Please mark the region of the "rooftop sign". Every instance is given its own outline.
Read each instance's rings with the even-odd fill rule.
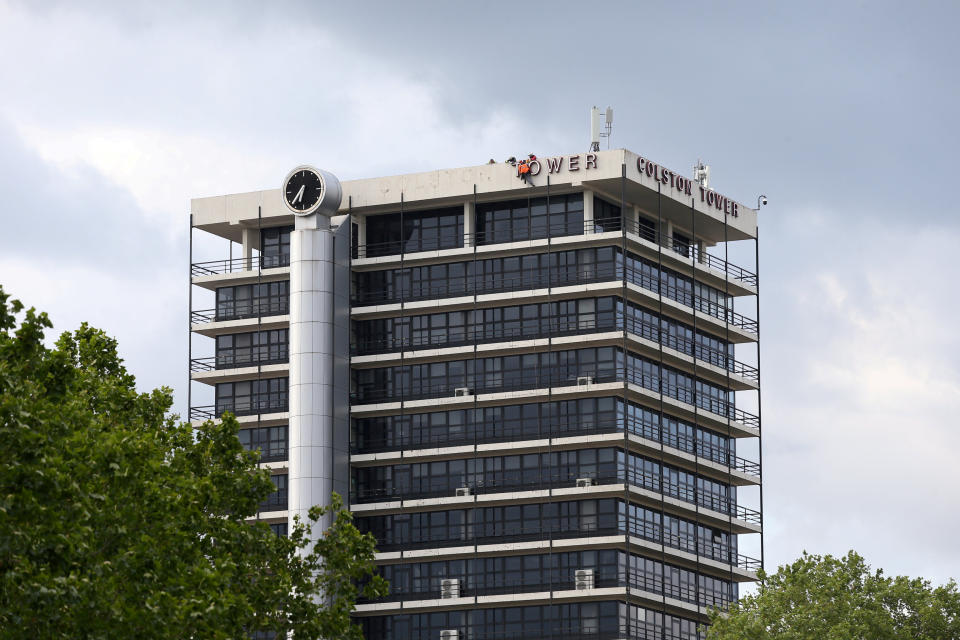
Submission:
[[[692,196],[697,191],[701,202],[727,215],[738,217],[740,206],[737,202],[712,190],[706,188],[692,180],[665,168],[638,155],[637,162],[637,168],[640,174],[653,179],[683,195]]]

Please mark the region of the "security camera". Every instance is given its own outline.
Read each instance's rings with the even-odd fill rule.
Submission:
[[[762,205],[766,205],[768,204],[768,200],[766,196],[761,196],[760,199],[760,204]]]

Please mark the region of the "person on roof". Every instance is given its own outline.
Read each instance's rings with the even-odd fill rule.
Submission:
[[[525,184],[526,183],[530,174],[530,166],[527,160],[521,160],[518,165],[518,174]]]

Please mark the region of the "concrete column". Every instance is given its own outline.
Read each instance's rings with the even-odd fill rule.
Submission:
[[[352,216],[353,220],[357,225],[358,255],[359,258],[363,258],[367,256],[366,248],[367,240],[367,223],[366,216],[353,214]]]
[[[633,206],[629,206],[629,211],[627,223],[627,231],[633,233],[639,233],[640,208],[634,204]]]
[[[258,239],[254,236],[258,229],[243,227],[242,230],[242,243],[243,269],[248,270],[253,269],[253,247]]]
[[[673,228],[673,223],[669,220],[662,220],[661,240],[660,244],[665,247],[672,248]]]
[[[590,190],[584,190],[583,195],[584,223],[584,233],[592,233],[594,228],[594,192]]]
[[[312,505],[328,505],[334,486],[334,359],[336,354],[335,335],[335,253],[334,238],[328,217],[318,214],[296,218],[291,238],[289,354],[290,369],[289,384],[289,462],[288,495],[290,526],[296,514],[304,521]],[[320,522],[320,530],[314,530],[314,536],[319,536],[331,523],[329,517]]]
[[[474,247],[476,236],[476,218],[474,201],[464,201],[464,230],[463,247]]]

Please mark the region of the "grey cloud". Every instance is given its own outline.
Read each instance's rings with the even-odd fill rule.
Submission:
[[[8,5],[15,21],[21,10],[39,11],[54,45],[24,17],[22,33],[7,34],[0,59],[0,117],[66,131],[102,126],[201,139],[192,172],[208,176],[239,164],[253,167],[242,180],[216,175],[196,194],[183,184],[169,185],[186,197],[273,186],[286,168],[306,158],[331,167],[345,179],[476,163],[532,151],[542,155],[585,148],[588,107],[614,105],[614,141],[683,172],[700,156],[712,164],[714,187],[750,205],[762,190],[772,202],[761,214],[761,252],[767,548],[771,565],[789,561],[803,549],[841,553],[851,546],[869,552],[869,561],[894,571],[944,579],[960,565],[952,533],[958,529],[957,468],[935,456],[958,450],[950,385],[960,379],[953,319],[959,314],[952,246],[960,229],[952,196],[958,91],[955,75],[957,5],[877,3],[608,4],[592,9],[582,4],[304,3],[131,3]],[[0,187],[6,206],[0,249],[28,267],[54,273],[78,291],[74,297],[45,296],[65,328],[89,318],[118,336],[143,384],[175,383],[185,406],[185,237],[169,241],[142,214],[127,189],[87,167],[75,182],[41,160],[0,120]],[[105,294],[70,270],[76,265],[100,265]],[[900,407],[874,401],[884,380],[871,378],[878,371],[903,382],[887,394]],[[741,243],[730,252],[733,262],[752,265],[753,244]],[[146,269],[163,298],[137,297]],[[15,283],[25,301],[40,278],[30,273]],[[328,80],[293,92],[302,73]],[[831,304],[824,276],[848,297]],[[202,258],[225,258],[226,246],[211,244]],[[143,317],[156,317],[156,327],[138,326]],[[35,232],[41,218],[50,241]],[[113,276],[139,269],[129,280]],[[117,295],[130,298],[104,308]]]
[[[25,146],[10,126],[0,118],[0,196],[4,201],[3,232],[0,236],[0,248],[6,256],[18,256],[41,264],[63,261],[86,263],[99,268],[121,269],[126,272],[144,273],[170,266],[180,246],[166,241],[167,235],[143,220],[143,213],[130,194],[121,187],[112,183],[90,166],[81,166],[66,172],[46,162]]]

